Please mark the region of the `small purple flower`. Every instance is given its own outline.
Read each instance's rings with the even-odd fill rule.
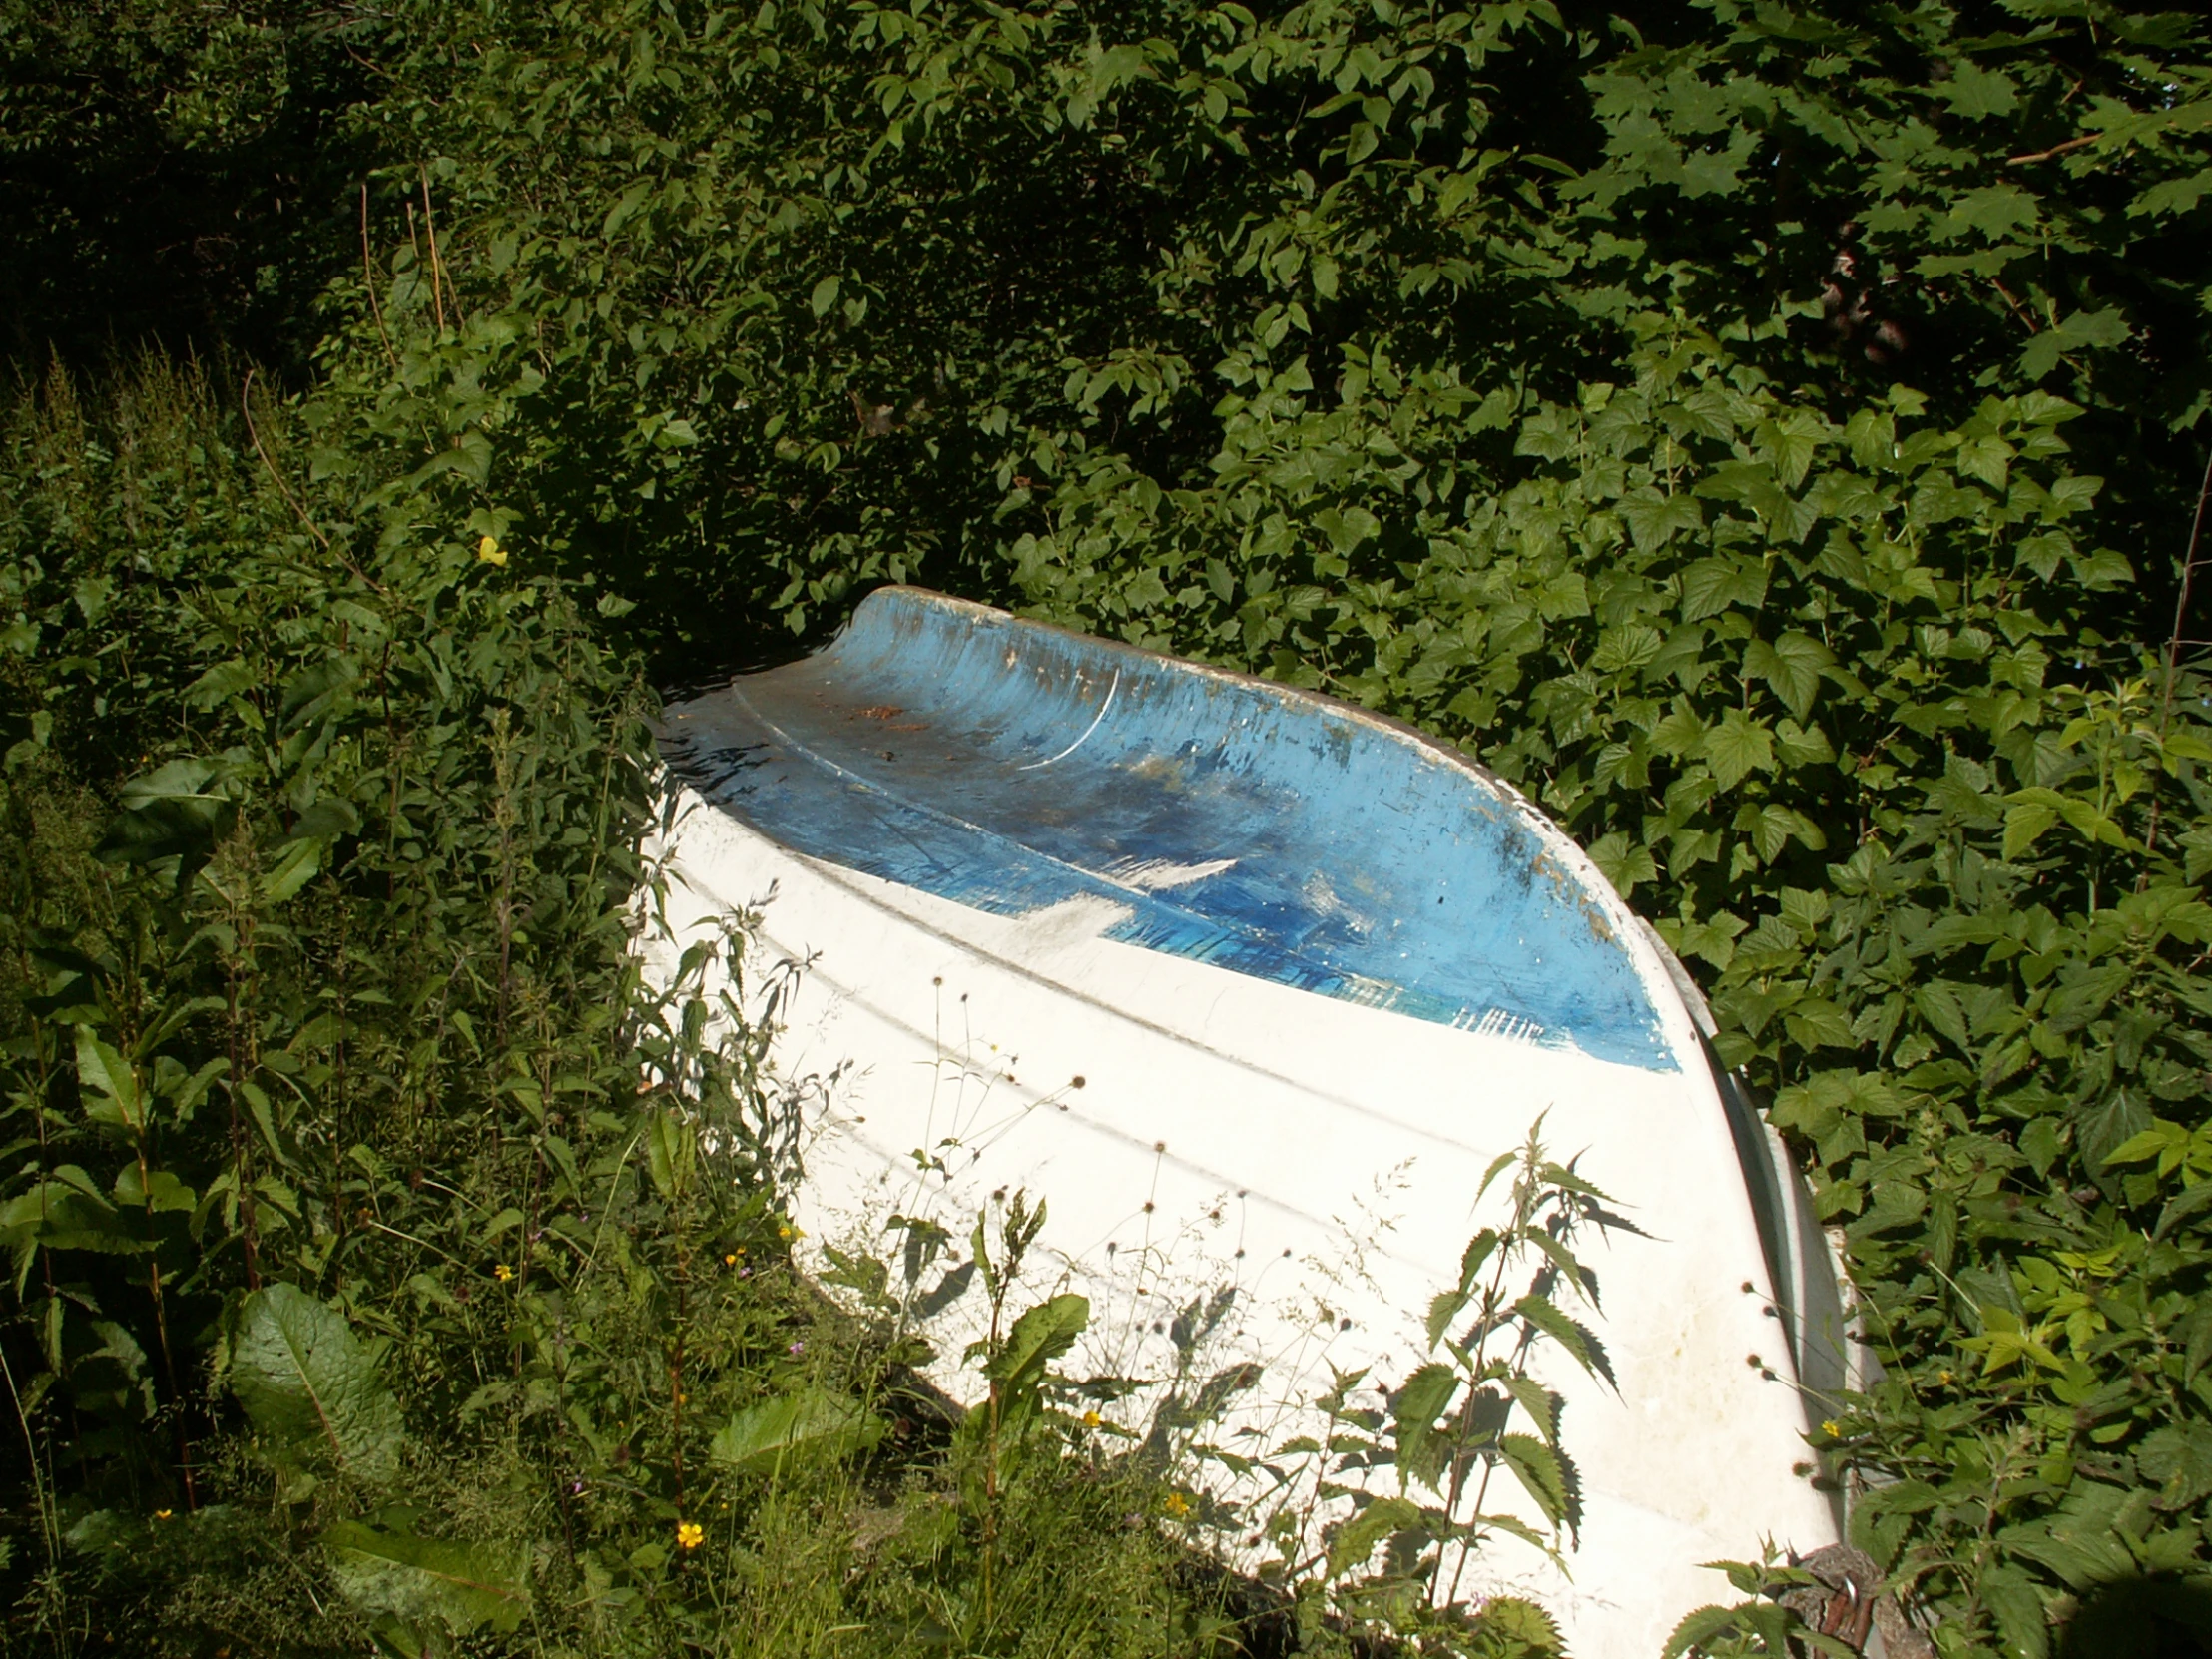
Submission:
[[[579,1479],[572,1482],[570,1490],[572,1495],[580,1495],[584,1489],[585,1484],[583,1480]]]
[[[800,1341],[795,1341],[788,1346],[788,1353],[794,1356],[800,1355],[804,1352],[805,1344]]]

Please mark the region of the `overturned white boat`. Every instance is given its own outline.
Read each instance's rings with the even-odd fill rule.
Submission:
[[[1316,1402],[1343,1372],[1393,1384],[1430,1357],[1423,1319],[1503,1193],[1475,1202],[1485,1171],[1533,1125],[1634,1222],[1577,1245],[1602,1288],[1602,1311],[1575,1310],[1605,1346],[1613,1386],[1555,1354],[1536,1370],[1564,1400],[1560,1435],[1578,1473],[1578,1521],[1562,1560],[1502,1537],[1466,1572],[1459,1594],[1520,1593],[1543,1601],[1584,1659],[1647,1659],[1686,1610],[1729,1593],[1703,1562],[1755,1554],[1764,1539],[1807,1553],[1839,1539],[1838,1502],[1807,1479],[1809,1433],[1843,1375],[1842,1322],[1830,1256],[1780,1144],[1710,1063],[1696,990],[1579,849],[1513,789],[1420,733],[1325,698],[1054,629],[914,589],[877,591],[824,652],[672,707],[663,744],[677,794],[662,851],[675,933],[649,955],[660,972],[731,910],[758,910],[757,962],[806,961],[784,1019],[781,1067],[834,1078],[812,1125],[798,1213],[811,1242],[900,1254],[890,1229],[926,1218],[962,1241],[979,1210],[1019,1188],[1050,1203],[1025,1290],[1086,1294],[1093,1321],[1068,1369],[1130,1377],[1251,1376],[1209,1432],[1248,1458],[1316,1429]],[[925,1305],[942,1386],[972,1400],[982,1382],[957,1363],[983,1312],[975,1293]],[[1211,1463],[1205,1479],[1247,1500],[1273,1475]],[[1200,1334],[1176,1314],[1196,1300],[1220,1316]]]

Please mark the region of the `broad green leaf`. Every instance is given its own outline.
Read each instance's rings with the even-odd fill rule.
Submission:
[[[698,1128],[681,1109],[655,1106],[646,1109],[642,1126],[642,1140],[649,1177],[656,1191],[665,1199],[673,1199],[690,1184],[696,1166],[698,1146]]]
[[[2160,1488],[2157,1501],[2161,1508],[2172,1510],[2186,1508],[2212,1492],[2212,1426],[2198,1420],[2158,1427],[2146,1436],[2136,1455],[2137,1468]]]
[[[2047,1659],[2050,1654],[2050,1627],[2044,1616],[2044,1600],[2035,1593],[2035,1580],[2013,1566],[1992,1566],[1984,1569],[1975,1589],[2004,1642],[2005,1659]]]
[[[2022,801],[2008,807],[2005,814],[2001,855],[2008,861],[2015,860],[2028,854],[2043,834],[2058,822],[2059,815],[2055,807],[2041,801]]]
[[[105,861],[125,863],[151,863],[174,857],[192,865],[206,858],[237,823],[238,805],[234,799],[211,789],[219,769],[209,761],[185,760],[172,762],[125,786],[118,796],[122,811],[111,823],[94,850]]]
[[[2030,338],[2018,354],[2020,372],[2031,381],[2040,380],[2058,364],[2062,357],[2072,352],[2114,347],[2125,342],[2133,332],[2119,307],[2109,307],[2093,312],[2072,311],[2057,325],[2044,328]]]
[[[363,1611],[417,1621],[435,1618],[454,1636],[463,1636],[484,1627],[508,1634],[518,1630],[529,1605],[528,1583],[521,1554],[506,1557],[495,1547],[426,1538],[342,1520],[324,1530],[319,1540],[329,1555],[331,1572],[345,1596]]]
[[[15,1287],[19,1298],[40,1247],[57,1251],[84,1250],[110,1254],[139,1254],[151,1247],[131,1219],[95,1188],[87,1172],[75,1165],[61,1165],[49,1178],[30,1187],[0,1206],[0,1245],[15,1252]]]
[[[629,186],[609,209],[601,224],[600,235],[604,238],[613,236],[641,207],[654,188],[653,180],[644,180]]]
[[[1663,496],[1651,486],[1643,486],[1622,499],[1615,509],[1628,528],[1638,552],[1651,552],[1663,547],[1679,532],[1695,532],[1703,528],[1703,507],[1694,496],[1686,492]]]
[[[294,839],[284,848],[277,861],[263,878],[264,897],[272,904],[281,903],[296,895],[319,871],[326,844],[318,838]]]
[[[1066,1352],[1088,1325],[1091,1307],[1087,1298],[1073,1293],[1064,1293],[1024,1312],[1014,1323],[998,1353],[985,1368],[993,1381],[1010,1387],[1036,1384],[1051,1362]]]
[[[341,1314],[292,1285],[279,1283],[248,1296],[240,1310],[228,1381],[248,1415],[278,1455],[337,1467],[361,1480],[384,1481],[396,1474],[402,1438],[400,1411],[370,1357]]]
[[[1801,633],[1786,633],[1771,644],[1757,639],[1745,647],[1744,677],[1766,681],[1800,723],[1806,719],[1817,694],[1822,671],[1834,662],[1833,653],[1821,642]]]
[[[841,1458],[872,1444],[882,1431],[882,1424],[843,1396],[813,1387],[764,1401],[739,1413],[714,1435],[709,1453],[716,1462],[737,1472],[772,1473],[810,1460]]]
[[[1960,56],[1950,61],[1948,77],[1936,80],[1935,92],[1949,104],[1955,113],[1969,119],[2007,116],[2017,108],[2019,91],[2013,79],[2000,70],[1985,68],[1971,59]]]
[[[1447,1411],[1461,1384],[1458,1373],[1448,1365],[1432,1362],[1417,1369],[1391,1398],[1392,1428],[1396,1440],[1400,1486],[1409,1478],[1432,1480],[1434,1472],[1428,1460],[1429,1441],[1437,1436],[1437,1419]]]
[[[2034,197],[2012,185],[1982,186],[1962,193],[1953,200],[1946,217],[1946,236],[1955,236],[1968,230],[1977,233],[1988,242],[1997,242],[2032,229],[2039,217]]]
[[[146,1128],[146,1109],[137,1072],[125,1057],[86,1026],[76,1027],[77,1068],[79,1081],[85,1093],[87,1117],[122,1128],[137,1136]]]
[[[1772,771],[1774,764],[1772,729],[1736,708],[1725,711],[1718,724],[1705,733],[1699,751],[1712,769],[1715,781],[1724,789],[1732,789],[1753,771]]]
[[[1728,557],[1710,557],[1697,561],[1682,574],[1681,618],[1691,622],[1715,616],[1733,606],[1756,607],[1764,595],[1766,584],[1764,569],[1758,561]]]
[[[2138,217],[2176,217],[2190,213],[2207,194],[2212,194],[2212,166],[2183,177],[2163,181],[2142,192],[2127,208],[2128,215]]]

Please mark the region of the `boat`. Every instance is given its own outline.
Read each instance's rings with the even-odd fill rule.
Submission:
[[[1331,1387],[1388,1389],[1432,1357],[1422,1321],[1508,1185],[1484,1175],[1532,1134],[1608,1197],[1614,1221],[1575,1247],[1597,1276],[1598,1306],[1563,1304],[1603,1348],[1602,1370],[1540,1345],[1533,1369],[1563,1402],[1558,1429],[1579,1489],[1556,1555],[1501,1534],[1467,1568],[1459,1593],[1537,1599],[1583,1659],[1649,1659],[1686,1611],[1733,1595],[1708,1562],[1839,1543],[1840,1496],[1815,1474],[1820,1428],[1851,1362],[1833,1257],[1788,1153],[1712,1055],[1710,1019],[1693,981],[1576,844],[1524,797],[1453,746],[1355,706],[905,586],[868,594],[838,638],[810,657],[674,701],[662,718],[667,828],[654,847],[669,925],[647,965],[670,980],[684,949],[746,915],[750,981],[779,983],[779,1067],[816,1083],[794,1213],[808,1264],[938,1259],[899,1304],[933,1345],[932,1380],[967,1403],[985,1386],[961,1356],[988,1316],[958,1264],[976,1218],[1041,1198],[1048,1215],[1023,1273],[1022,1296],[1084,1295],[1091,1320],[1062,1369],[1145,1384],[1103,1414],[1133,1439],[1165,1397],[1217,1407],[1193,1495],[1243,1503],[1300,1478],[1277,1448],[1326,1433]],[[1249,1563],[1262,1540],[1223,1532],[1218,1546]]]

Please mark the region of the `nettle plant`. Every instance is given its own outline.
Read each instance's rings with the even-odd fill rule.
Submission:
[[[1485,1547],[1510,1537],[1567,1566],[1580,1510],[1579,1480],[1559,1430],[1561,1397],[1538,1378],[1538,1356],[1562,1358],[1611,1383],[1602,1342],[1560,1305],[1563,1294],[1596,1310],[1598,1283],[1572,1249],[1583,1230],[1625,1225],[1604,1194],[1543,1151],[1538,1120],[1522,1149],[1500,1155],[1484,1174],[1477,1200],[1510,1169],[1509,1213],[1468,1242],[1457,1283],[1434,1296],[1424,1327],[1431,1359],[1382,1394],[1381,1407],[1360,1404],[1365,1373],[1343,1374],[1320,1405],[1330,1416],[1325,1434],[1279,1446],[1268,1460],[1286,1482],[1265,1525],[1287,1580],[1322,1569],[1301,1591],[1347,1619],[1383,1628],[1432,1650],[1508,1656],[1563,1653],[1559,1631],[1542,1607],[1521,1598],[1477,1592],[1467,1573]],[[1501,1504],[1508,1482],[1526,1506],[1519,1514]],[[1351,1512],[1317,1527],[1317,1517],[1347,1505]],[[1380,1548],[1382,1570],[1368,1571]]]

